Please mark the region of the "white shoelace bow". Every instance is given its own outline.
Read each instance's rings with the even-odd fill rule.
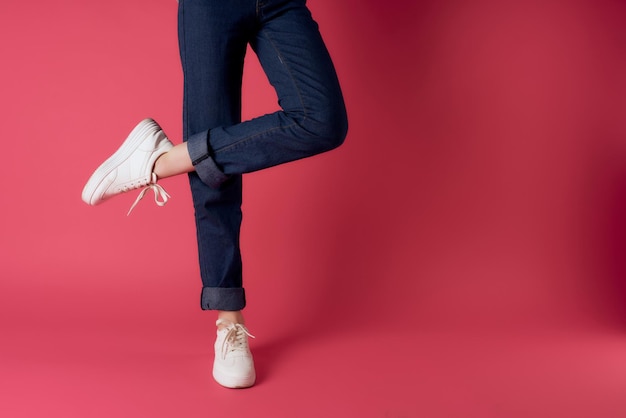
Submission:
[[[255,338],[243,325],[239,324],[233,324],[231,328],[229,329],[223,342],[221,348],[222,354],[222,358],[226,358],[226,355],[230,352],[242,350],[247,350],[248,346],[246,336],[253,338]]]
[[[131,213],[140,200],[142,200],[146,193],[151,189],[154,193],[154,198],[157,205],[161,207],[165,205],[171,196],[166,192],[164,188],[157,183],[157,177],[155,173],[152,173],[151,178],[151,182],[144,187],[128,211],[127,216]]]

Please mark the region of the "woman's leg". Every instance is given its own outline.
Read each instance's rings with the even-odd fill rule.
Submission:
[[[185,144],[174,147],[172,157],[168,162],[168,153],[159,160],[155,168],[158,177],[160,171],[164,176],[181,171],[189,171],[189,156],[185,148],[192,142],[206,135],[207,130],[217,126],[232,125],[241,122],[241,80],[250,24],[254,16],[254,0],[205,0],[201,1],[181,1],[179,5],[179,44],[184,77],[183,136]],[[216,187],[211,187],[201,180],[195,171],[190,171],[189,177],[195,212],[200,269],[203,286],[201,301],[201,308],[224,311],[239,311],[245,307],[245,295],[242,283],[242,272],[239,239],[241,216],[241,176],[233,176]]]
[[[237,312],[245,306],[241,275],[241,258],[239,250],[239,230],[241,219],[241,174],[313,155],[337,147],[345,137],[348,128],[345,107],[333,64],[304,0],[268,0],[258,7],[255,1],[234,0],[226,3],[217,1],[195,2],[180,2],[180,49],[185,76],[184,117],[184,142],[163,155],[156,161],[154,172],[160,178],[189,173],[196,214],[201,273],[204,285],[202,299],[202,309]],[[240,123],[241,82],[245,50],[249,40],[276,91],[283,110],[245,122]]]
[[[282,110],[241,123],[213,127],[199,135],[189,139],[189,152],[198,176],[209,186],[218,187],[231,177],[314,155],[335,148],[343,142],[347,131],[347,120],[345,106],[333,64],[318,30],[318,26],[313,20],[304,0],[267,0],[258,6],[256,14],[256,30],[250,38],[250,43],[257,54],[270,82],[276,90]]]
[[[239,239],[241,220],[242,175],[231,176],[220,183],[219,187],[213,187],[202,181],[196,172],[188,148],[190,143],[202,143],[208,129],[218,126],[226,126],[239,123],[241,116],[241,83],[244,59],[255,10],[255,0],[182,0],[179,4],[179,43],[184,76],[183,143],[158,158],[154,169],[157,176],[165,177],[188,172],[195,212],[200,269],[203,286],[200,307],[218,311],[217,333],[213,374],[216,381],[226,387],[248,387],[255,383],[254,363],[247,343],[248,333],[244,326],[241,311],[245,306]]]
[[[180,29],[181,56],[185,73],[185,143],[177,146],[157,160],[155,172],[159,178],[189,172],[196,211],[201,270],[204,284],[202,303],[204,309],[236,311],[244,307],[245,302],[241,281],[241,262],[238,245],[241,196],[241,174],[316,154],[336,147],[344,140],[347,128],[345,106],[332,62],[313,19],[303,0],[268,0],[253,11],[254,1],[235,0],[231,2],[180,2]],[[239,124],[243,58],[248,39],[257,54],[270,81],[276,89],[283,110]]]
[[[304,0],[268,0],[252,11],[253,1],[243,2],[239,0],[226,4],[212,1],[181,3],[180,28],[181,56],[185,73],[185,142],[175,147],[157,160],[154,171],[159,178],[189,172],[195,206],[201,269],[204,284],[202,308],[238,312],[245,304],[241,280],[241,262],[238,245],[240,214],[241,174],[306,157],[334,148],[344,140],[347,128],[346,111],[333,64]],[[241,78],[245,49],[249,40],[276,91],[283,110],[245,122],[240,123]]]
[[[186,142],[184,142],[175,146],[157,159],[153,170],[159,179],[165,178],[187,173],[194,171],[194,168],[189,155]]]

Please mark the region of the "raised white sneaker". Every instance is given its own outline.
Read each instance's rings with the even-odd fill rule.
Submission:
[[[118,194],[140,188],[144,188],[129,211],[130,212],[149,189],[153,190],[155,197],[155,202],[162,207],[167,201],[169,196],[161,186],[156,184],[157,178],[153,171],[156,159],[174,146],[166,136],[159,125],[153,119],[143,119],[132,131],[117,151],[97,168],[84,187],[82,194],[83,201],[90,205],[96,205]]]
[[[254,338],[243,325],[219,319],[216,323],[218,327],[222,325],[222,329],[218,328],[217,337],[215,344],[215,357],[213,369],[213,377],[220,385],[230,388],[246,388],[254,385],[256,377],[252,355],[249,348],[248,341],[248,337]]]

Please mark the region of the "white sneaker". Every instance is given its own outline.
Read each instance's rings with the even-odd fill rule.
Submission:
[[[218,329],[215,345],[215,357],[213,369],[213,377],[220,385],[230,388],[246,388],[254,385],[256,377],[252,355],[249,348],[248,341],[248,337],[254,338],[243,325],[232,323],[221,319],[216,322],[217,326],[223,325],[223,329]]]
[[[83,201],[90,205],[97,205],[115,195],[135,189],[144,188],[129,211],[128,215],[149,189],[153,190],[155,195],[155,202],[162,207],[170,197],[161,186],[156,184],[157,178],[153,171],[156,159],[174,146],[166,136],[159,125],[153,119],[145,119],[136,126],[116,152],[103,163],[98,168],[92,175],[83,189],[82,196]]]

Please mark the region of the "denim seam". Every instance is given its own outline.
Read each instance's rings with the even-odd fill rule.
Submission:
[[[182,68],[187,68],[186,63],[186,55],[187,57],[186,48],[187,43],[186,40],[185,19],[184,2],[180,2],[179,6],[181,10],[180,15],[181,22],[180,23],[182,31],[182,43],[181,52]],[[185,110],[183,113],[184,118],[183,125],[184,134],[188,135],[189,129],[189,119],[187,105],[187,91],[188,87],[186,81],[183,84],[183,94],[184,100],[183,105]],[[185,140],[188,138],[182,138]]]
[[[307,109],[301,94],[299,87],[294,78],[291,70],[287,64],[287,61],[283,59],[282,55],[277,47],[275,42],[272,39],[269,34],[265,33],[263,34],[272,46],[281,62],[285,67],[288,74],[298,94],[300,101],[304,114],[304,120],[308,119]]]
[[[192,165],[196,166],[197,165],[201,163],[211,157],[207,154],[205,154],[192,161]]]

